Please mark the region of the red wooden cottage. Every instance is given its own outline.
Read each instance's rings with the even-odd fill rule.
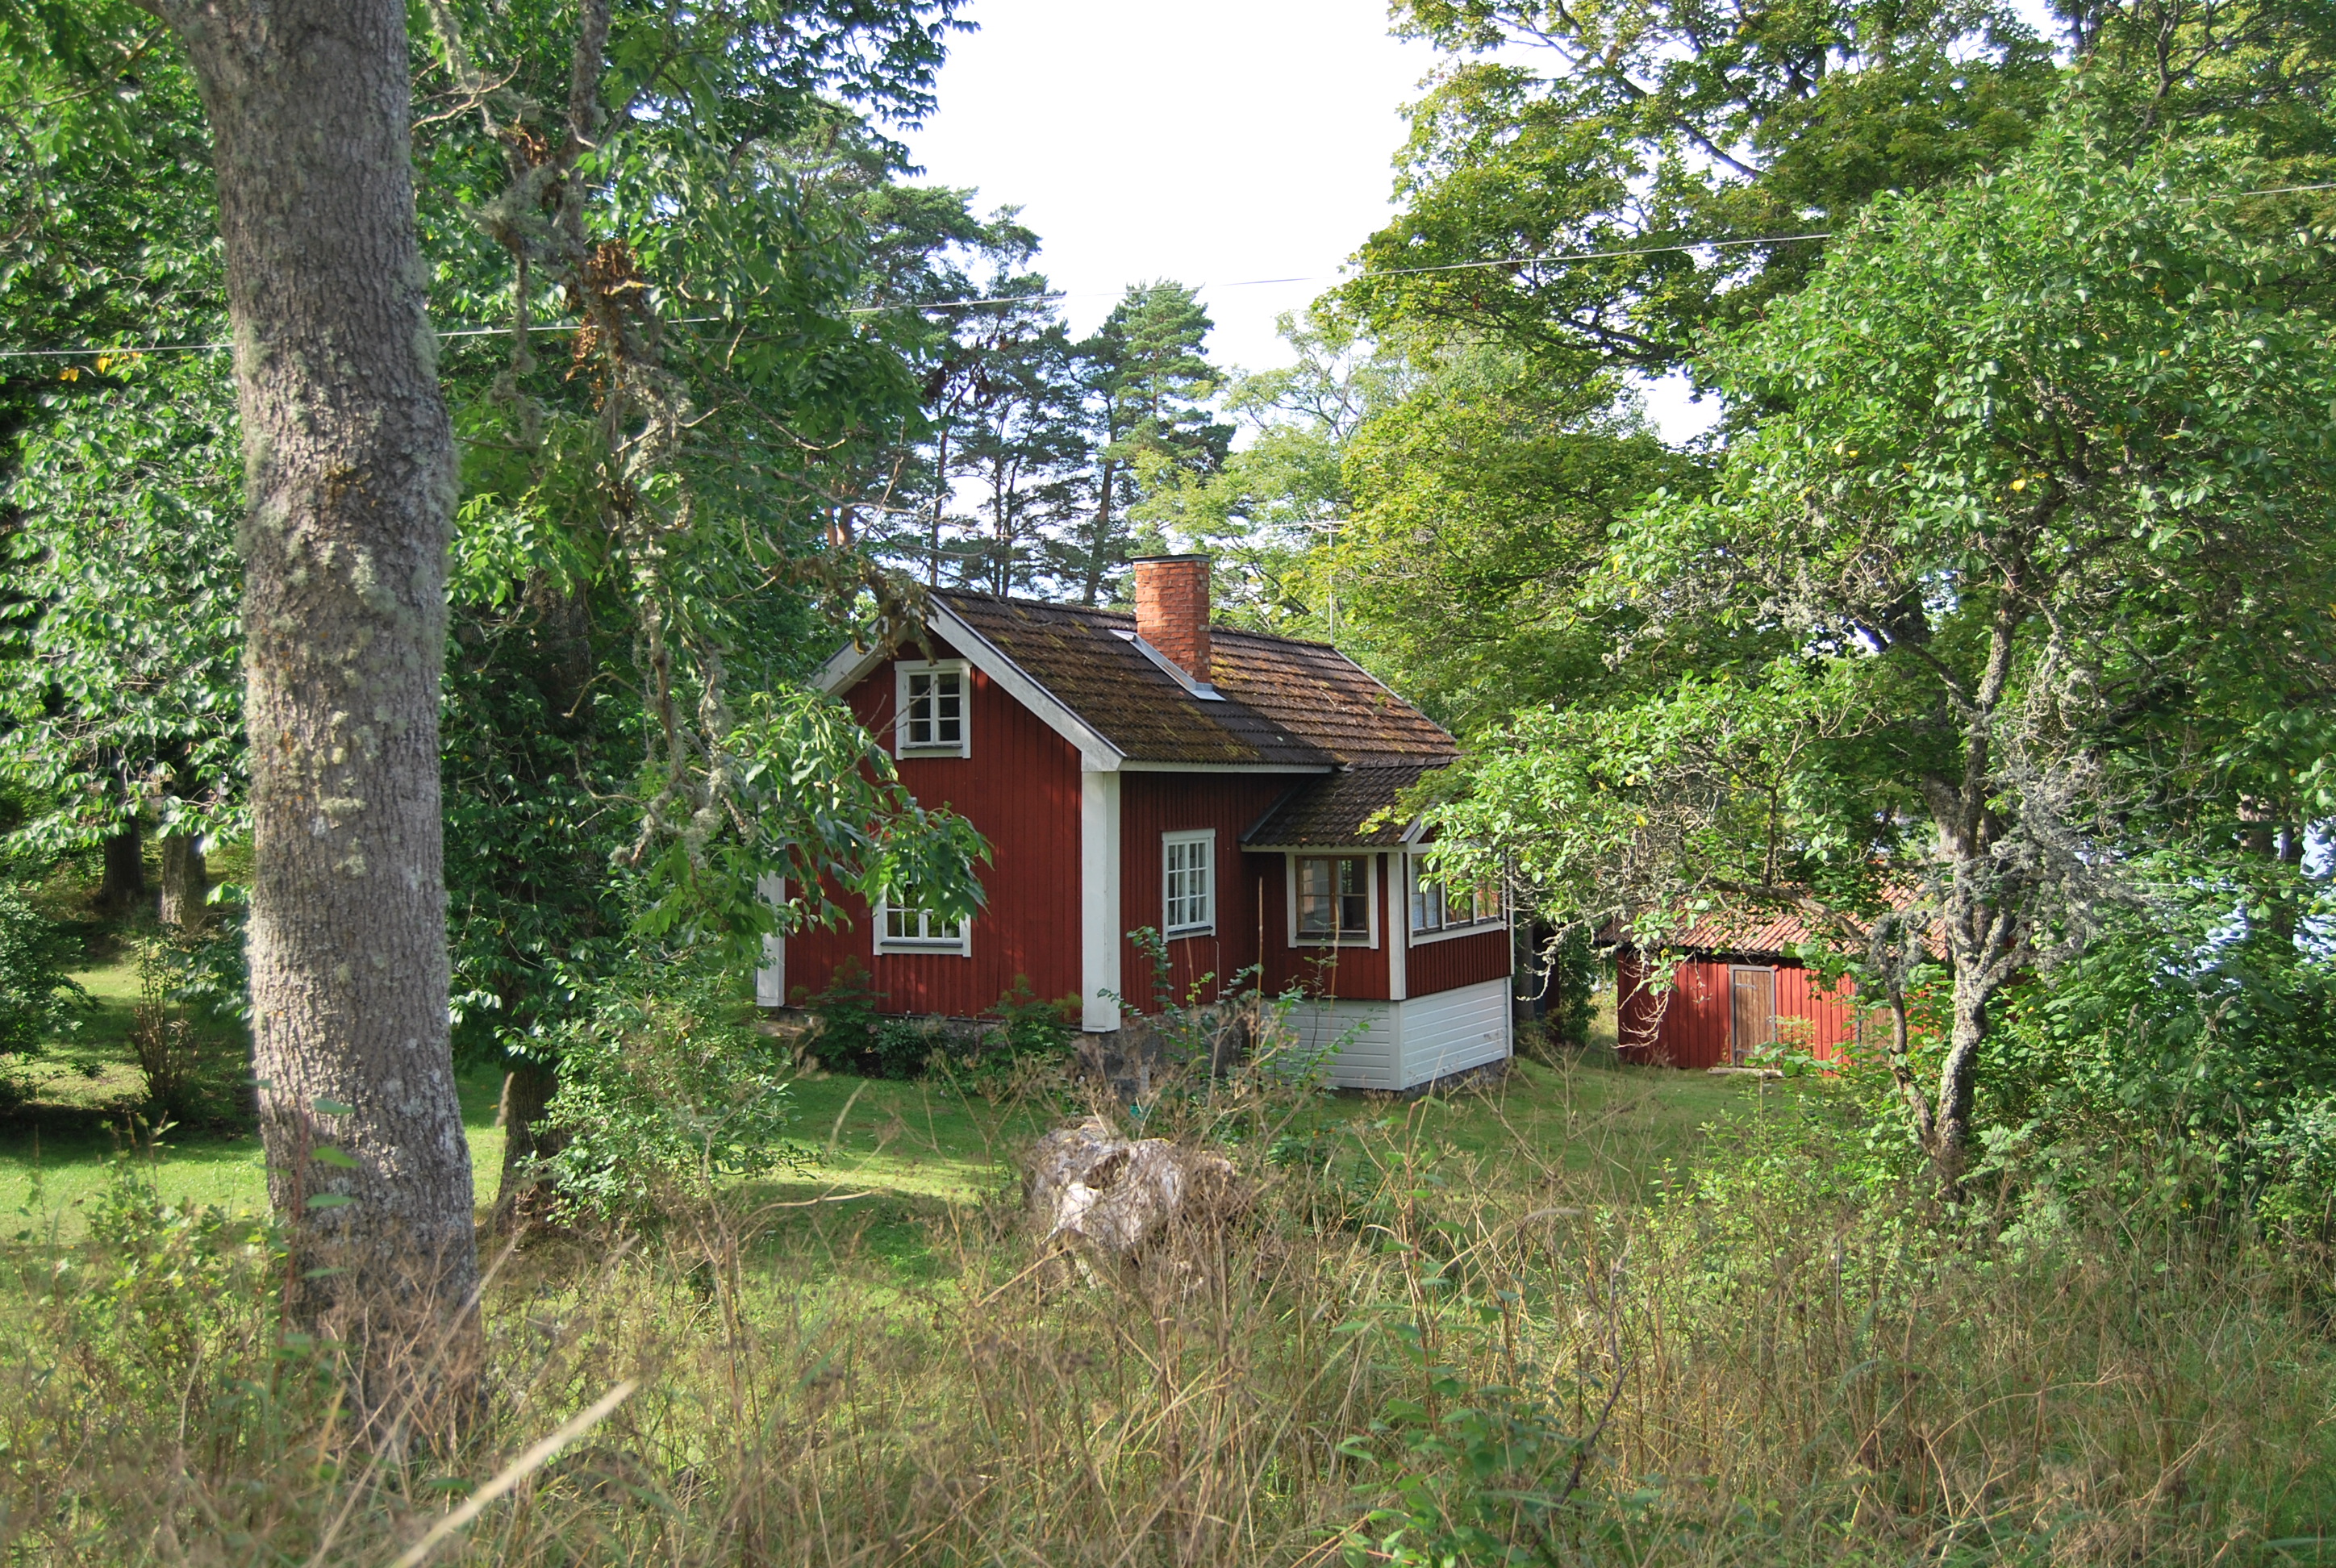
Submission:
[[[869,909],[848,899],[849,924],[769,942],[757,991],[764,1006],[823,989],[849,957],[868,969],[891,1013],[971,1017],[988,1010],[1020,977],[1041,997],[1078,996],[1086,1031],[1118,1029],[1125,1008],[1152,1006],[1153,961],[1129,934],[1148,928],[1163,935],[1177,997],[1198,984],[1204,1002],[1254,965],[1267,991],[1302,990],[1292,1022],[1319,1049],[1347,1039],[1328,1067],[1340,1086],[1400,1090],[1509,1056],[1511,940],[1498,898],[1442,889],[1424,873],[1417,827],[1374,821],[1407,786],[1455,756],[1453,737],[1331,647],[1211,626],[1208,559],[1175,555],[1136,561],[1134,614],[949,590],[933,595],[930,657],[844,648],[820,677],[894,753],[902,781],[921,802],[952,806],[989,840],[986,908],[972,920],[951,926],[906,900]]]
[[[1744,1065],[1755,1048],[1784,1039],[1824,1061],[1836,1059],[1857,1037],[1862,1016],[1853,982],[1845,977],[1829,986],[1797,956],[1814,931],[1798,915],[1708,918],[1686,933],[1657,961],[1626,945],[1617,952],[1618,1052],[1625,1060],[1690,1069]],[[1672,963],[1668,989],[1650,983],[1662,960]]]

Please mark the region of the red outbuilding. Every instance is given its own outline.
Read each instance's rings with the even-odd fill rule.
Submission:
[[[1800,916],[1750,916],[1710,918],[1689,930],[1656,961],[1627,945],[1617,953],[1618,1051],[1626,1061],[1688,1068],[1742,1066],[1759,1047],[1781,1041],[1822,1060],[1837,1060],[1858,1038],[1865,1011],[1856,1005],[1854,984],[1845,976],[1829,984],[1798,955],[1815,933]],[[1668,963],[1669,984],[1653,983]]]
[[[983,911],[955,925],[915,906],[913,892],[871,909],[847,897],[848,924],[769,941],[757,990],[765,1006],[825,989],[849,959],[867,969],[889,1013],[978,1017],[1021,980],[1038,997],[1077,996],[1084,1029],[1105,1033],[1153,1003],[1153,960],[1133,933],[1159,933],[1175,996],[1210,1001],[1245,973],[1306,998],[1290,1019],[1343,1086],[1401,1090],[1509,1056],[1511,940],[1496,893],[1441,888],[1425,870],[1419,829],[1389,815],[1402,791],[1456,756],[1453,737],[1330,646],[1212,626],[1208,558],[1173,555],[1135,562],[1135,613],[945,590],[933,595],[930,647],[907,657],[846,648],[820,677],[894,754],[902,781],[920,802],[954,808],[989,841]]]

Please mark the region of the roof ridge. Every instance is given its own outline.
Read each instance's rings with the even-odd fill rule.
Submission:
[[[930,590],[941,597],[978,598],[1003,604],[1068,614],[1098,615],[1134,621],[1134,611],[1111,606],[1091,605],[962,588],[939,588]],[[1332,642],[1260,630],[1230,622],[1221,622],[1211,617],[1212,637],[1220,635],[1322,650],[1354,662],[1353,656]]]

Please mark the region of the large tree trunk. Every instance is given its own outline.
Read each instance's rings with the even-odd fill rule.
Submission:
[[[463,1378],[435,1348],[468,1345],[478,1282],[471,1171],[451,1065],[437,712],[446,619],[444,584],[454,485],[451,430],[438,385],[411,185],[408,44],[403,0],[145,0],[188,44],[212,131],[247,472],[248,513],[241,530],[254,865],[248,946],[255,1052],[271,1198],[294,1228],[287,1307],[293,1321],[345,1337],[360,1361],[359,1392],[375,1412],[394,1388]],[[342,1151],[355,1168],[315,1157],[320,1144]]]
[[[199,838],[191,833],[166,833],[161,840],[161,918],[163,925],[184,930],[197,930],[208,922],[208,873]]]
[[[99,911],[108,918],[122,919],[135,913],[144,905],[149,892],[144,874],[142,831],[139,818],[130,818],[122,830],[102,841],[102,864],[101,883],[96,901]]]

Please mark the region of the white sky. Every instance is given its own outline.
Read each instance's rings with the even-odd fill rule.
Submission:
[[[1072,297],[1064,306],[1075,332],[1093,328],[1131,282],[1165,278],[1200,287],[1215,323],[1212,358],[1254,369],[1286,360],[1272,321],[1323,291],[1348,255],[1390,215],[1391,159],[1405,132],[1398,111],[1436,61],[1434,50],[1387,36],[1385,8],[1370,0],[1185,0],[1173,5],[1114,0],[974,0],[963,15],[981,30],[955,37],[939,83],[939,112],[925,129],[905,137],[931,182],[978,188],[982,206],[1016,205],[1046,244],[1037,265]],[[1293,277],[1323,281],[1228,288],[1234,280]]]
[[[975,0],[963,14],[981,30],[955,37],[939,82],[939,110],[922,130],[904,134],[929,182],[977,188],[981,209],[1013,205],[1045,243],[1036,266],[1070,297],[1063,307],[1075,334],[1093,329],[1132,282],[1167,278],[1198,287],[1215,324],[1210,352],[1219,365],[1257,369],[1288,362],[1274,320],[1326,291],[1356,248],[1392,215],[1393,160],[1407,131],[1401,111],[1438,61],[1436,50],[1387,34],[1385,8],[1370,0],[1185,0],[1178,5],[1134,5],[1123,0]],[[1698,433],[1717,417],[1717,404],[1690,404],[1679,384],[1650,388],[1648,405],[1657,425],[1674,441]],[[1300,281],[1237,286],[1265,278]]]

